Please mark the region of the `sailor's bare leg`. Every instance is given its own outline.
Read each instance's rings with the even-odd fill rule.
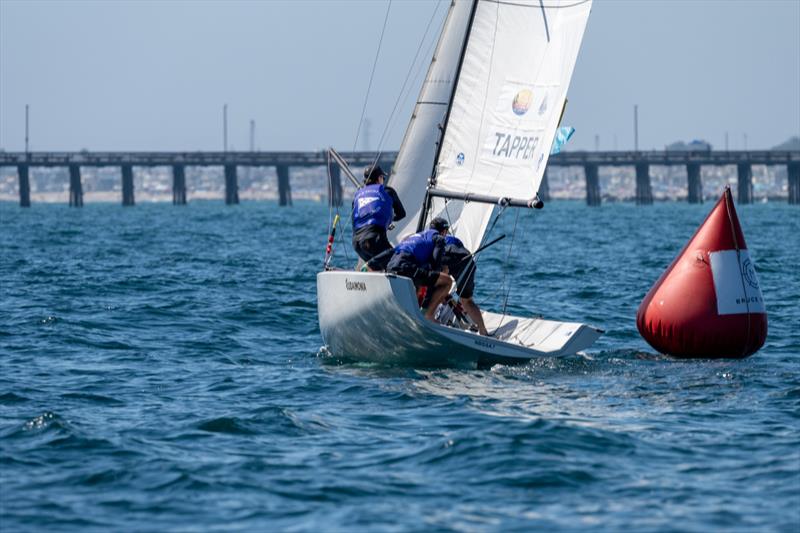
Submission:
[[[452,284],[452,278],[448,275],[444,273],[440,273],[436,283],[433,287],[429,304],[425,312],[425,317],[434,322],[434,315],[437,308],[445,299],[449,291]]]
[[[479,334],[484,336],[488,335],[479,307],[474,301],[473,298],[462,298],[461,303],[466,313],[478,327]]]

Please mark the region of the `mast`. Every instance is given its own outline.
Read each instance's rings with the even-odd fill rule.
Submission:
[[[457,68],[454,82],[447,108],[443,125],[440,129],[440,134],[432,169],[428,187],[429,190],[435,186],[436,176],[436,171],[443,143],[444,136],[448,125],[452,107],[460,76],[468,44],[477,7],[480,0],[474,0],[470,14]],[[430,194],[426,191],[416,230],[418,232],[423,230],[427,213],[430,208],[431,198]]]

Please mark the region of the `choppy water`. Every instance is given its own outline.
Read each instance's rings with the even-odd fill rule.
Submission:
[[[635,311],[646,291],[700,223],[712,205],[661,204],[646,208],[617,204],[593,210],[578,203],[552,202],[541,212],[521,213],[507,277],[516,290],[509,297],[510,312],[592,322],[608,331],[587,355],[482,371],[398,369],[336,364],[321,357],[315,305],[315,274],[321,262],[327,226],[328,208],[309,203],[282,210],[272,203],[247,203],[237,207],[197,202],[183,208],[166,205],[87,205],[83,210],[44,204],[25,211],[11,204],[0,205],[0,518],[3,531],[62,530],[530,530],[732,530],[797,531],[800,527],[800,210],[784,204],[741,206],[738,211],[771,315],[767,345],[747,361],[675,361],[658,355],[636,334]],[[498,293],[509,238],[482,258],[477,292],[480,301]],[[511,233],[515,218],[512,212],[500,225]]]

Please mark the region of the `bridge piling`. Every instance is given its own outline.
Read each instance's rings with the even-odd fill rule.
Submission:
[[[18,173],[19,195],[21,207],[31,207],[30,192],[29,165],[18,165],[17,169]]]
[[[548,171],[546,167],[539,188],[538,195],[539,199],[543,202],[550,202],[550,196],[548,176]]]
[[[649,171],[649,165],[645,163],[639,163],[635,165],[636,179],[636,205],[653,205],[653,200],[651,181]]]
[[[328,198],[330,206],[338,207],[342,205],[343,202],[342,197],[341,170],[338,164],[332,161],[329,166],[330,178],[328,184]]]
[[[239,204],[238,184],[237,173],[237,165],[224,165],[225,181],[225,201],[226,205],[234,205]]]
[[[276,169],[278,177],[279,203],[280,206],[292,206],[289,165],[277,165]]]
[[[693,204],[703,203],[703,198],[701,174],[701,166],[696,163],[690,163],[686,165],[688,182],[688,203]]]
[[[740,204],[749,204],[753,202],[752,166],[748,163],[737,163],[738,189],[738,193],[737,202]]]
[[[133,171],[132,165],[124,165],[121,167],[122,187],[122,206],[134,206],[135,204],[134,192]]]
[[[83,194],[80,169],[80,166],[76,164],[70,164],[69,167],[70,180],[69,199],[69,205],[72,207],[83,207]]]
[[[800,205],[800,163],[791,163],[787,165],[788,189],[788,203],[794,205]]]
[[[584,167],[586,186],[586,201],[588,206],[601,206],[601,194],[599,182],[599,167],[595,164],[586,164]]]
[[[180,164],[176,164],[172,166],[173,180],[173,205],[186,205],[187,201],[186,191],[185,166]]]

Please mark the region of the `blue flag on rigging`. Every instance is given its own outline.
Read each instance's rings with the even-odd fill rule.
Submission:
[[[557,131],[551,148],[550,155],[554,155],[560,153],[561,149],[570,139],[575,132],[575,128],[571,127],[560,127]]]

